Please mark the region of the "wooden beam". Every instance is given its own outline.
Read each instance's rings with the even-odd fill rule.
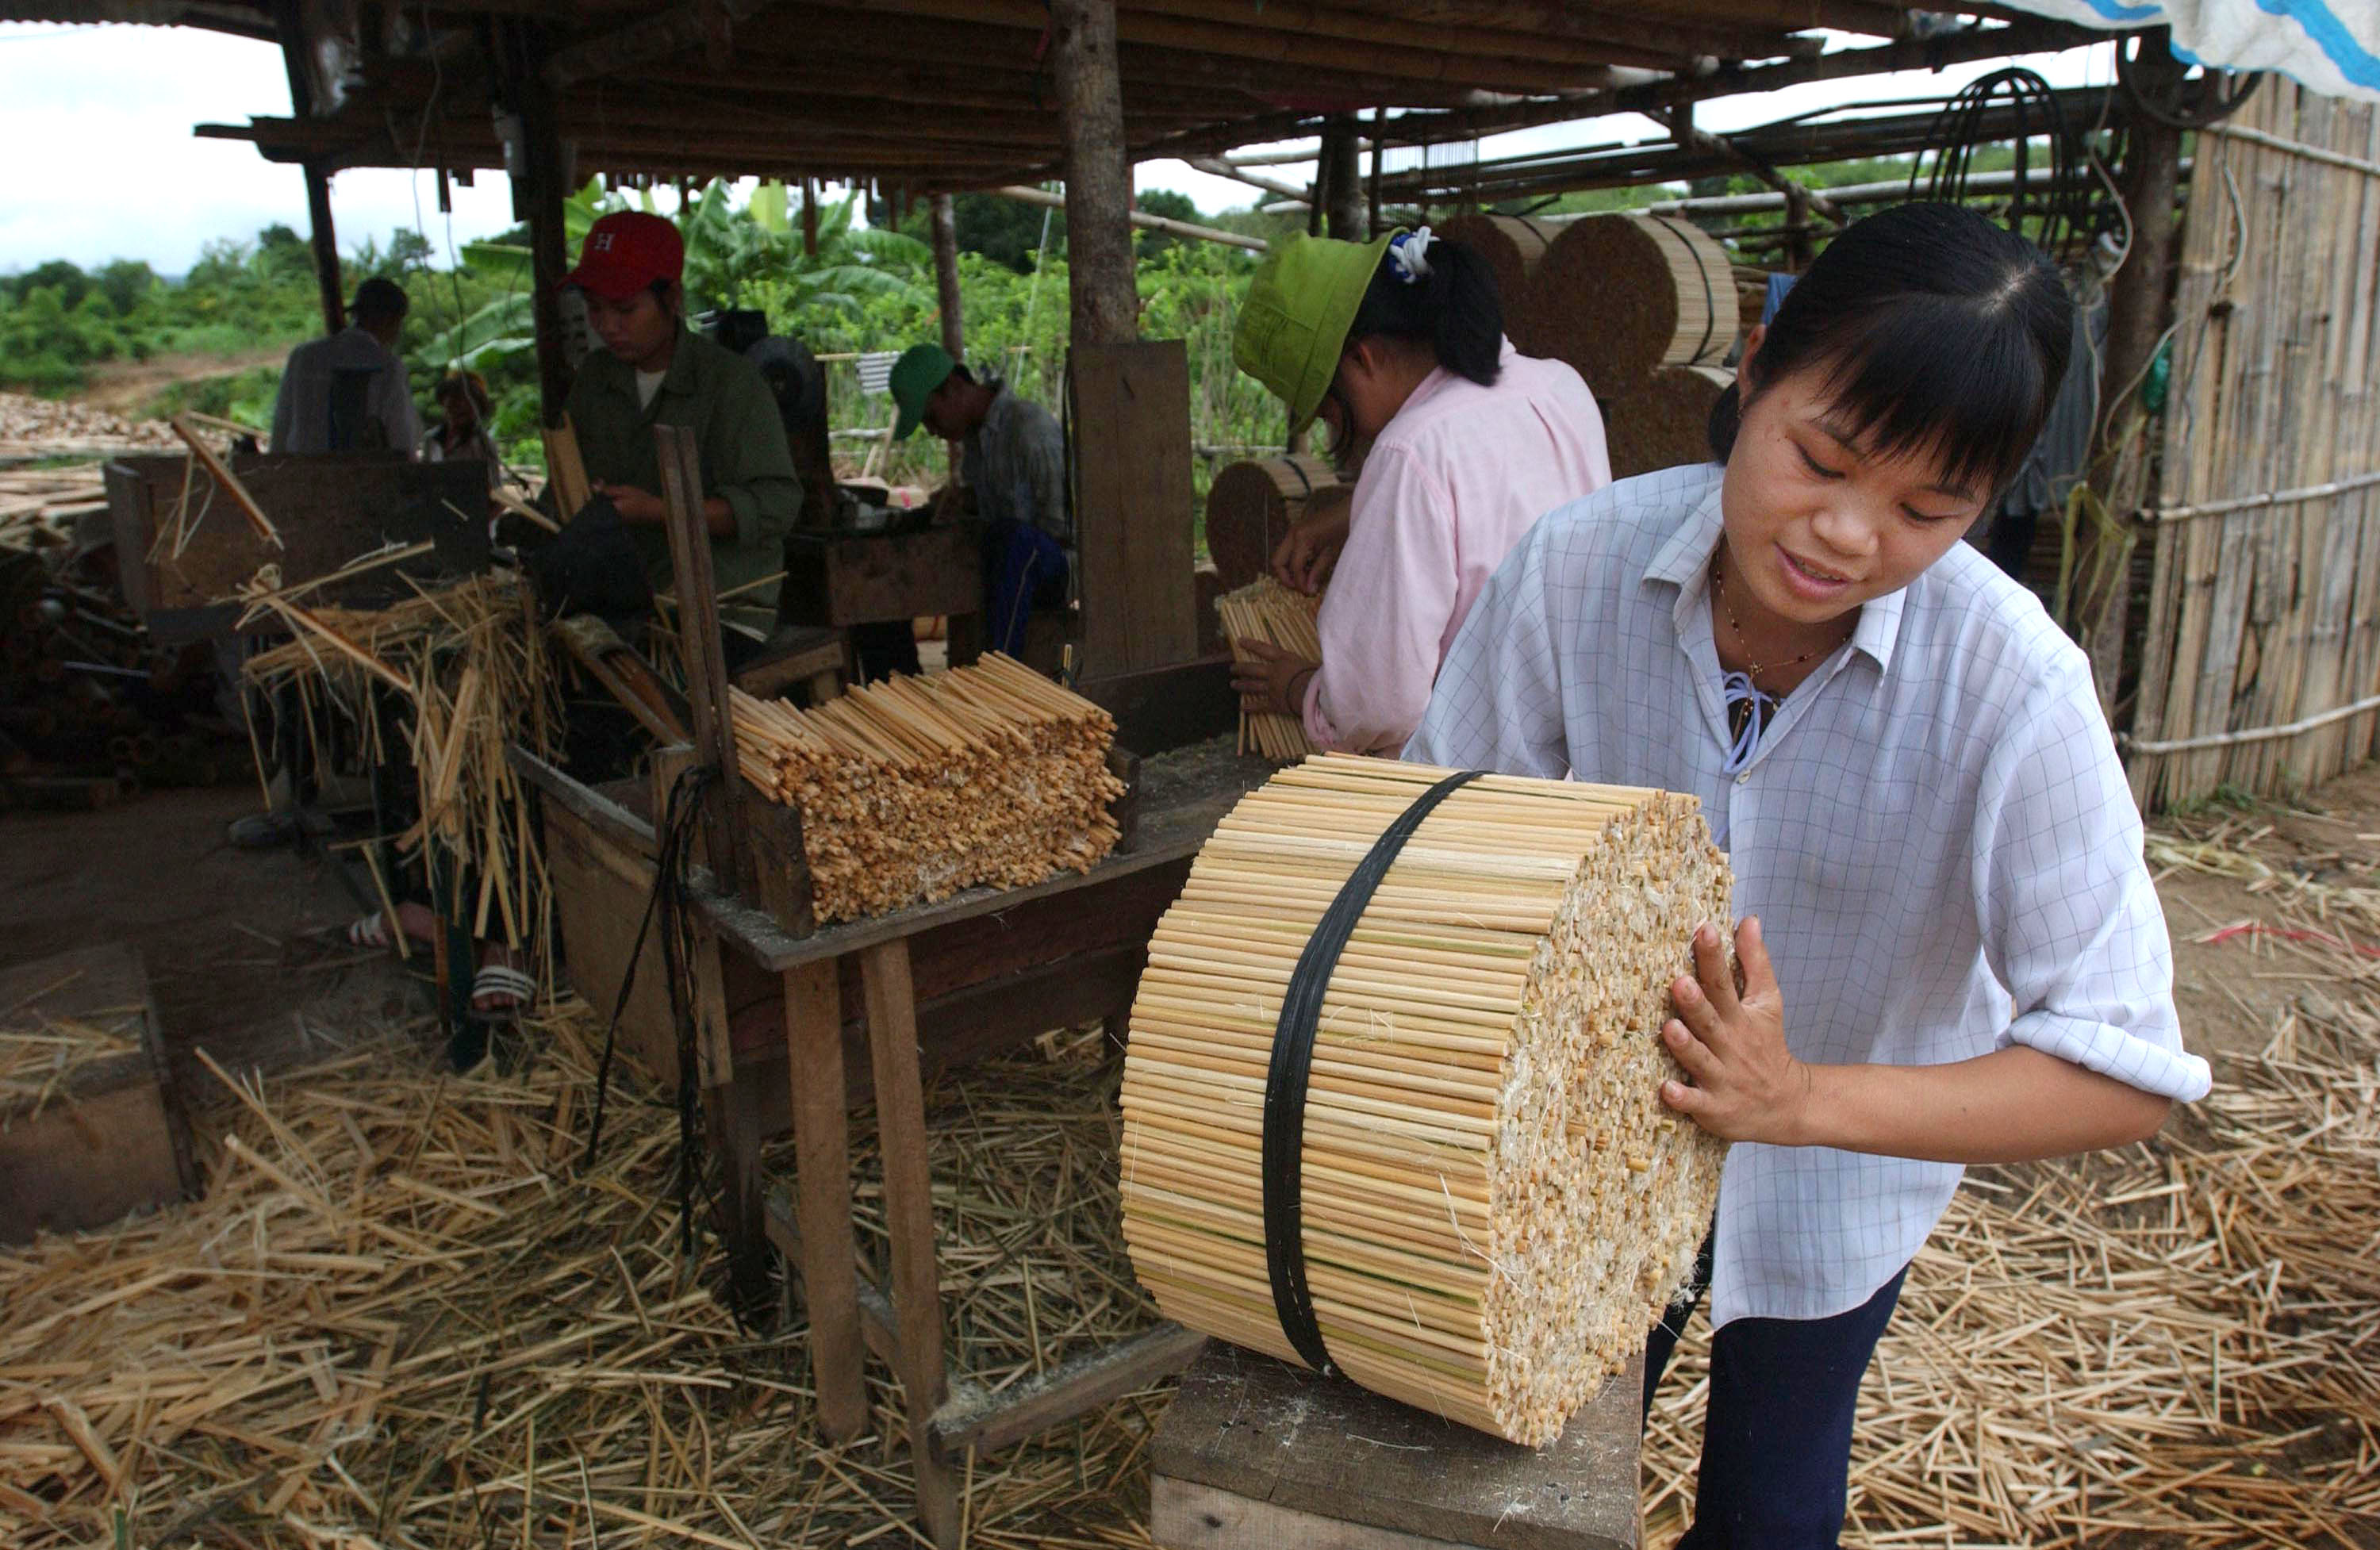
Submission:
[[[1051,1370],[994,1394],[970,1383],[937,1411],[929,1432],[941,1450],[953,1458],[971,1447],[980,1454],[996,1452],[1031,1438],[1188,1367],[1205,1348],[1208,1337],[1170,1323],[1123,1340],[1087,1350]]]
[[[1356,120],[1353,115],[1336,115],[1325,123],[1317,178],[1327,223],[1327,235],[1336,240],[1367,241],[1365,193],[1361,179]]]
[[[1133,202],[1131,168],[1126,153],[1118,66],[1116,0],[1050,0],[1053,66],[1062,133],[1068,225],[1072,345],[1129,343],[1138,338],[1138,305],[1129,217]]]
[[[558,92],[587,80],[627,72],[687,52],[716,39],[719,31],[764,11],[770,0],[703,0],[702,4],[679,6],[639,19],[613,31],[578,42],[555,51],[545,63],[542,73],[548,86]]]
[[[1135,210],[1128,216],[1131,225],[1192,240],[1204,241],[1258,252],[1269,251],[1269,246],[1264,239],[1163,217]],[[1065,197],[1028,186],[1004,186],[989,190],[1005,199],[1041,207],[1063,210],[1066,206]]]
[[[710,536],[705,517],[698,438],[692,428],[658,425],[653,430],[659,457],[677,611],[680,653],[685,664],[697,759],[716,770],[705,797],[703,830],[708,862],[722,891],[734,896],[745,890],[746,856],[740,835],[738,795],[742,786],[721,636]]]

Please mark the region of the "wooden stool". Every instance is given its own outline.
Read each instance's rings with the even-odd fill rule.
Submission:
[[[1639,1543],[1639,1447],[1643,1379],[1640,1360],[1611,1379],[1556,1443],[1542,1452],[1528,1450],[1370,1393],[1343,1379],[1324,1379],[1273,1359],[1214,1341],[1184,1375],[1179,1394],[1160,1421],[1152,1444],[1151,1538],[1161,1550],[1449,1550],[1455,1545],[1522,1550],[1633,1550]]]

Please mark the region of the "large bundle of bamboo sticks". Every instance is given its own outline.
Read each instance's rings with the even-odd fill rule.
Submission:
[[[1318,623],[1320,595],[1307,596],[1282,586],[1267,575],[1216,600],[1227,641],[1256,640],[1271,644],[1310,661],[1320,661]],[[1318,752],[1305,732],[1303,718],[1242,708],[1239,720],[1239,752],[1254,750],[1274,762],[1291,762]],[[1248,660],[1234,646],[1234,658]]]
[[[556,688],[527,584],[509,575],[479,576],[376,612],[308,606],[301,598],[310,587],[272,588],[269,575],[249,589],[251,617],[277,617],[293,638],[245,664],[250,682],[294,691],[280,702],[283,713],[298,716],[321,768],[334,768],[343,724],[365,757],[410,765],[419,816],[395,842],[407,854],[434,843],[432,877],[441,914],[514,948],[544,955],[551,938],[550,898],[527,794],[506,757],[511,743],[550,757],[560,733]],[[368,847],[385,910],[394,907],[388,878]],[[349,566],[340,576],[410,551],[395,550]],[[382,690],[388,715],[374,714],[370,696]]]
[[[1683,219],[1625,213],[1585,216],[1563,227],[1532,273],[1524,332],[1533,353],[1565,361],[1578,369],[1598,399],[1626,395],[1661,365],[1714,364],[1723,359],[1735,342],[1739,325],[1738,297],[1730,260],[1717,242]]]
[[[1326,458],[1300,453],[1232,464],[1216,473],[1206,504],[1205,533],[1208,551],[1226,590],[1240,588],[1267,573],[1275,549],[1294,523],[1352,497],[1352,481],[1342,482],[1339,470]]]
[[[1486,259],[1495,278],[1509,336],[1523,354],[1543,355],[1529,333],[1528,298],[1536,267],[1562,229],[1579,217],[1572,216],[1523,216],[1472,212],[1436,224],[1437,235],[1474,248]]]
[[[1612,476],[1622,479],[1669,467],[1709,461],[1708,422],[1719,397],[1734,381],[1734,372],[1713,365],[1660,368],[1630,393],[1602,401]]]
[[[1656,1036],[1696,925],[1728,918],[1730,876],[1693,799],[1654,791],[1488,776],[1457,789],[1422,821],[1361,914],[1321,1000],[1302,1127],[1302,1254],[1329,1359],[1366,1387],[1514,1441],[1542,1446],[1634,1350],[1683,1277],[1710,1219],[1724,1148],[1661,1106],[1658,1084],[1675,1071]],[[1125,1229],[1136,1273],[1169,1317],[1293,1361],[1270,1290],[1262,1151],[1276,1026],[1292,974],[1326,908],[1385,829],[1447,770],[1328,755],[1278,775],[1224,819],[1156,934],[1134,1012],[1123,1096]]]
[[[818,919],[850,920],[948,896],[968,887],[1026,887],[1062,870],[1087,871],[1111,850],[1119,835],[1108,805],[1123,789],[1107,767],[1115,724],[1106,711],[1002,654],[990,653],[974,665],[930,675],[890,678],[806,710],[734,692],[734,717],[742,776],[770,800],[799,806]]]

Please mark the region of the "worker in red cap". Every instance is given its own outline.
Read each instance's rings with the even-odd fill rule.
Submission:
[[[668,586],[672,570],[654,426],[691,427],[698,435],[705,519],[710,533],[716,588],[736,594],[726,617],[747,617],[765,633],[773,622],[776,586],[751,587],[783,570],[783,546],[801,504],[801,489],[775,404],[758,369],[746,358],[688,329],[684,319],[684,241],[671,222],[648,212],[625,212],[604,215],[588,231],[577,265],[561,282],[583,293],[590,324],[603,345],[580,365],[566,404],[590,486],[612,500],[644,558],[654,587]],[[728,631],[731,667],[743,638]]]

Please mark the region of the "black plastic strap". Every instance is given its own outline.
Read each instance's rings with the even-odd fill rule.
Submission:
[[[1346,944],[1385,875],[1420,823],[1450,794],[1485,771],[1460,771],[1429,787],[1390,824],[1352,873],[1318,921],[1290,977],[1276,1026],[1265,1099],[1262,1146],[1264,1221],[1269,1275],[1281,1327],[1297,1353],[1318,1373],[1330,1368],[1309,1291],[1302,1240],[1303,1127],[1318,1016],[1327,988]]]

